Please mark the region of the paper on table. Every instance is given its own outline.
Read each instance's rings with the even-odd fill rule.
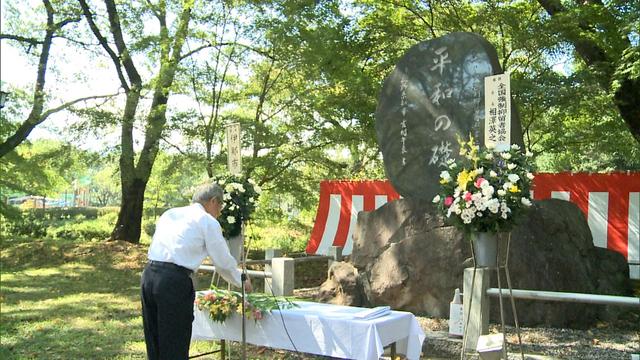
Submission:
[[[372,319],[384,316],[390,313],[391,311],[389,306],[381,306],[373,308],[364,310],[354,314],[354,318],[359,319]]]

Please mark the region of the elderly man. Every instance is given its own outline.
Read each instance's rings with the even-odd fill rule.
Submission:
[[[217,220],[223,207],[223,190],[216,184],[205,184],[197,188],[193,196],[191,205],[168,210],[159,218],[148,254],[149,261],[142,274],[141,293],[144,331],[148,360],[163,359],[188,359],[193,313],[193,304],[195,295],[191,275],[200,265],[207,255],[211,258],[217,272],[226,280],[235,286],[243,286],[247,292],[251,292],[251,285],[248,279],[243,283],[241,273],[237,268],[237,263],[230,253],[222,234],[221,227]]]

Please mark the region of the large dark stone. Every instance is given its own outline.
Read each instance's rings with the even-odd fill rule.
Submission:
[[[533,210],[513,232],[509,268],[514,288],[566,292],[632,296],[632,291],[626,259],[619,253],[594,246],[590,230],[584,215],[575,204],[564,200],[550,199],[535,203]],[[517,301],[518,317],[526,324],[539,324],[557,326],[589,326],[597,319],[610,319],[625,308],[619,307],[559,302]],[[492,309],[493,319],[498,315],[498,299],[494,299]],[[508,321],[512,323],[510,307],[507,302],[506,312]]]
[[[441,217],[435,215],[435,208],[428,202],[406,199],[400,199],[387,204],[376,211],[359,213],[357,226],[353,234],[354,244],[351,260],[354,266],[358,269],[367,301],[373,305],[389,304],[394,308],[441,317],[449,317],[449,305],[456,287],[461,287],[464,260],[471,255],[462,233],[451,227],[445,226]]]
[[[420,43],[410,48],[384,82],[376,111],[376,131],[378,143],[383,154],[386,174],[397,191],[406,198],[431,199],[437,193],[438,179],[442,164],[449,158],[457,158],[459,151],[457,136],[465,138],[472,134],[479,144],[484,144],[484,77],[502,73],[495,50],[491,44],[477,34],[459,32]],[[511,106],[512,111],[511,142],[522,145],[521,125],[515,106]]]
[[[437,317],[448,317],[450,301],[456,288],[462,288],[463,269],[471,264],[469,243],[460,231],[444,224],[430,203],[401,199],[389,203],[373,212],[359,214],[357,227],[354,233],[354,245],[351,262],[355,268],[347,278],[351,278],[357,274],[365,296],[362,302],[355,304],[382,305]],[[512,233],[509,267],[513,287],[519,289],[589,293],[630,296],[632,291],[626,261],[622,255],[608,250],[594,247],[589,229],[583,214],[573,203],[552,199],[536,202],[530,212]],[[620,308],[578,303],[555,303],[515,300],[521,325],[539,325],[583,327],[591,325],[597,320],[615,317]],[[498,301],[493,298],[492,317],[495,322],[499,320]],[[508,324],[513,324],[510,315],[510,303],[505,303]],[[348,288],[359,289],[355,284]]]

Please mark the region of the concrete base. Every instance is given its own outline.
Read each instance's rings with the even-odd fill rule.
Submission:
[[[483,268],[466,268],[464,271],[464,277],[463,300],[464,312],[465,340],[465,349],[471,351],[476,351],[477,341],[480,335],[484,335],[489,333],[488,325],[489,323],[489,299],[486,295],[486,291],[489,287],[490,283],[490,270]]]

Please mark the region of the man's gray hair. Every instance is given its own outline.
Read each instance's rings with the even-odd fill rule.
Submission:
[[[192,203],[199,203],[203,205],[212,199],[217,199],[221,204],[223,200],[223,191],[221,187],[216,183],[206,183],[197,187],[192,198]]]

